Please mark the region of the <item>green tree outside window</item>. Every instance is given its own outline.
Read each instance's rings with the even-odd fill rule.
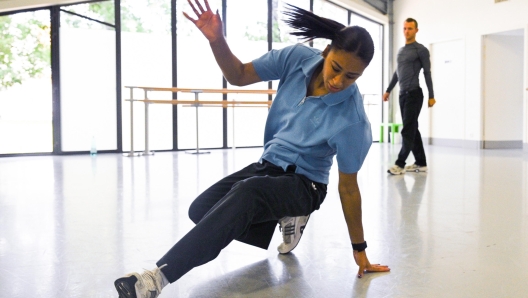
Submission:
[[[21,84],[24,80],[44,75],[51,65],[50,50],[50,29],[49,24],[44,21],[33,17],[27,18],[18,18],[10,16],[4,16],[0,18],[0,50],[0,90],[8,88],[16,84]]]

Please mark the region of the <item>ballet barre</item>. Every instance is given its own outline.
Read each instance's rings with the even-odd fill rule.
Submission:
[[[199,142],[199,127],[198,129],[199,118],[198,107],[220,107],[224,108],[233,107],[265,107],[269,108],[272,104],[272,100],[260,101],[249,101],[223,100],[219,101],[205,100],[199,100],[199,93],[205,93],[228,94],[263,94],[272,95],[277,92],[271,89],[263,90],[235,89],[206,89],[167,87],[152,87],[124,86],[130,90],[130,98],[125,100],[130,102],[130,121],[131,141],[130,152],[124,155],[130,157],[145,155],[152,155],[153,153],[149,148],[149,113],[148,108],[150,104],[162,104],[181,105],[189,107],[195,107],[196,119],[196,150],[192,151],[186,151],[187,153],[196,154],[210,153],[206,151],[200,151]],[[139,153],[134,151],[133,110],[134,102],[143,102],[145,111],[145,148],[143,152]],[[173,92],[194,93],[196,100],[170,100],[148,99],[148,91],[162,91]],[[144,99],[134,99],[133,92],[134,89],[140,89],[144,91]],[[233,112],[233,148],[235,148],[234,137],[235,128],[234,115],[234,109]]]

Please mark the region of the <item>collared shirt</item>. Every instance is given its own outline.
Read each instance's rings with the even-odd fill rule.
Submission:
[[[264,137],[264,151],[260,161],[266,160],[285,169],[292,164],[296,166],[296,173],[303,174],[312,181],[328,184],[329,172],[335,155],[340,171],[346,173],[358,173],[372,143],[370,124],[365,113],[361,96],[355,83],[346,89],[336,93],[331,93],[321,96],[310,96],[306,97],[307,89],[314,71],[324,60],[319,50],[298,44],[278,50],[273,50],[253,61],[253,65],[260,78],[265,81],[280,79],[276,96],[270,109],[267,119]]]

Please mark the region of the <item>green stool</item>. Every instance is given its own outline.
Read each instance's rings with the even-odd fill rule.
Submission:
[[[390,127],[391,135],[391,143],[394,144],[394,139],[395,141],[394,135],[395,133],[399,133],[400,132],[402,127],[403,127],[403,124],[395,123],[381,123],[380,132],[380,141],[378,142],[383,143],[384,141],[384,133],[385,127]]]

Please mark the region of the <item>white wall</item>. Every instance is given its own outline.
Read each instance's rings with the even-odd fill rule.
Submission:
[[[483,134],[484,144],[484,148],[509,148],[522,146],[523,120],[523,115],[522,111],[523,103],[523,72],[522,63],[518,62],[523,60],[523,36],[509,35],[493,34],[484,36],[484,71],[483,75],[484,101],[483,107],[484,113],[484,129]],[[524,34],[523,30],[519,30],[519,34]]]
[[[512,30],[528,28],[528,0],[511,0],[495,4],[493,0],[444,0],[440,1],[408,0],[395,0],[394,4],[395,22],[395,47],[400,47],[404,45],[404,40],[401,28],[405,19],[411,17],[417,19],[419,26],[417,41],[428,47],[435,43],[460,39],[464,41],[465,69],[465,88],[461,106],[466,112],[464,119],[464,141],[472,146],[480,148],[483,138],[483,78],[482,74],[483,50],[483,36],[490,34]],[[528,114],[527,96],[528,78],[527,80],[528,66],[526,57],[527,39],[526,35],[528,30],[524,30],[525,56],[523,63],[524,74],[523,83],[523,105],[524,115]],[[526,117],[523,121],[523,141],[526,148],[528,141],[528,131]],[[449,120],[449,115],[439,115],[435,112],[435,117],[444,117]],[[442,105],[443,98],[437,98],[437,105]],[[424,130],[423,137],[429,137]]]

